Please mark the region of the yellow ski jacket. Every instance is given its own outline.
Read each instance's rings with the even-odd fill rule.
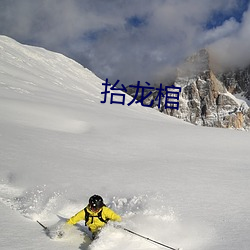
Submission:
[[[121,222],[121,217],[112,210],[109,208],[105,206],[103,206],[99,211],[95,212],[91,211],[88,207],[85,208],[89,214],[89,216],[88,221],[85,221],[86,224],[92,233],[95,233],[107,223],[103,222],[109,220]],[[68,224],[74,225],[75,224],[81,220],[85,220],[85,210],[83,209],[73,216],[67,221],[67,225]],[[100,213],[101,211],[101,217],[103,220],[105,221],[103,221],[98,218],[98,216]]]

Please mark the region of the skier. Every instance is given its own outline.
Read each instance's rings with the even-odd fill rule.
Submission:
[[[89,203],[86,207],[70,218],[67,222],[67,224],[71,225],[75,224],[81,220],[85,220],[85,224],[89,229],[92,233],[92,238],[94,239],[97,235],[101,228],[105,226],[106,223],[110,220],[119,222],[121,221],[121,217],[112,210],[110,208],[106,207],[101,196],[97,195],[94,195],[89,198]]]

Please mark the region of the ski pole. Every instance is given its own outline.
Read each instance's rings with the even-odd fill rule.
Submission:
[[[43,230],[48,230],[48,228],[42,224],[42,223],[37,220],[37,223],[43,227],[45,229]]]
[[[130,230],[125,228],[121,228],[124,230],[130,233],[145,239],[152,242],[167,248],[173,250],[181,250],[178,248],[174,248],[166,245],[157,241],[156,241],[144,236]]]

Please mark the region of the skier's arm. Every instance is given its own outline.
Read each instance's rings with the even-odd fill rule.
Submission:
[[[111,220],[114,221],[120,222],[122,220],[120,216],[120,215],[117,214],[112,210],[106,207],[105,208],[105,216],[106,218]]]
[[[80,211],[69,219],[67,222],[67,224],[73,225],[80,221],[80,220],[84,220],[85,216],[85,212],[86,211],[82,210]]]

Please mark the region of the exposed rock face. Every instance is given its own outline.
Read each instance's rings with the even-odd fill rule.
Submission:
[[[250,100],[250,66],[247,67],[243,69],[229,70],[228,71],[217,75],[218,79],[224,83],[228,91],[233,94],[237,94],[239,93],[247,99]]]
[[[237,84],[231,79],[230,83],[226,84],[218,79],[211,69],[208,51],[204,49],[187,59],[185,63],[178,69],[178,74],[176,79],[174,85],[182,87],[182,92],[180,100],[180,106],[179,110],[167,110],[164,112],[183,119],[194,124],[206,126],[245,129],[250,126],[249,106],[245,102],[238,99],[231,94],[236,92]],[[237,81],[242,83],[242,78],[238,77]],[[244,85],[249,84],[247,76]],[[231,93],[227,90],[233,89]],[[246,74],[241,73],[246,77]],[[224,77],[225,80],[225,75],[220,75]]]
[[[177,70],[177,76],[173,84],[177,87],[181,87],[181,92],[179,102],[179,109],[164,109],[165,100],[163,99],[159,111],[197,125],[228,128],[243,129],[250,129],[250,108],[244,100],[238,99],[232,94],[239,93],[250,100],[250,67],[244,70],[231,71],[226,73],[216,73],[211,69],[209,54],[207,50],[203,49],[194,55],[188,58]],[[157,95],[157,91],[151,91],[154,93],[144,100],[144,104],[150,104],[153,99],[154,101],[153,107],[158,109]],[[128,93],[134,97],[134,89],[128,88]]]

